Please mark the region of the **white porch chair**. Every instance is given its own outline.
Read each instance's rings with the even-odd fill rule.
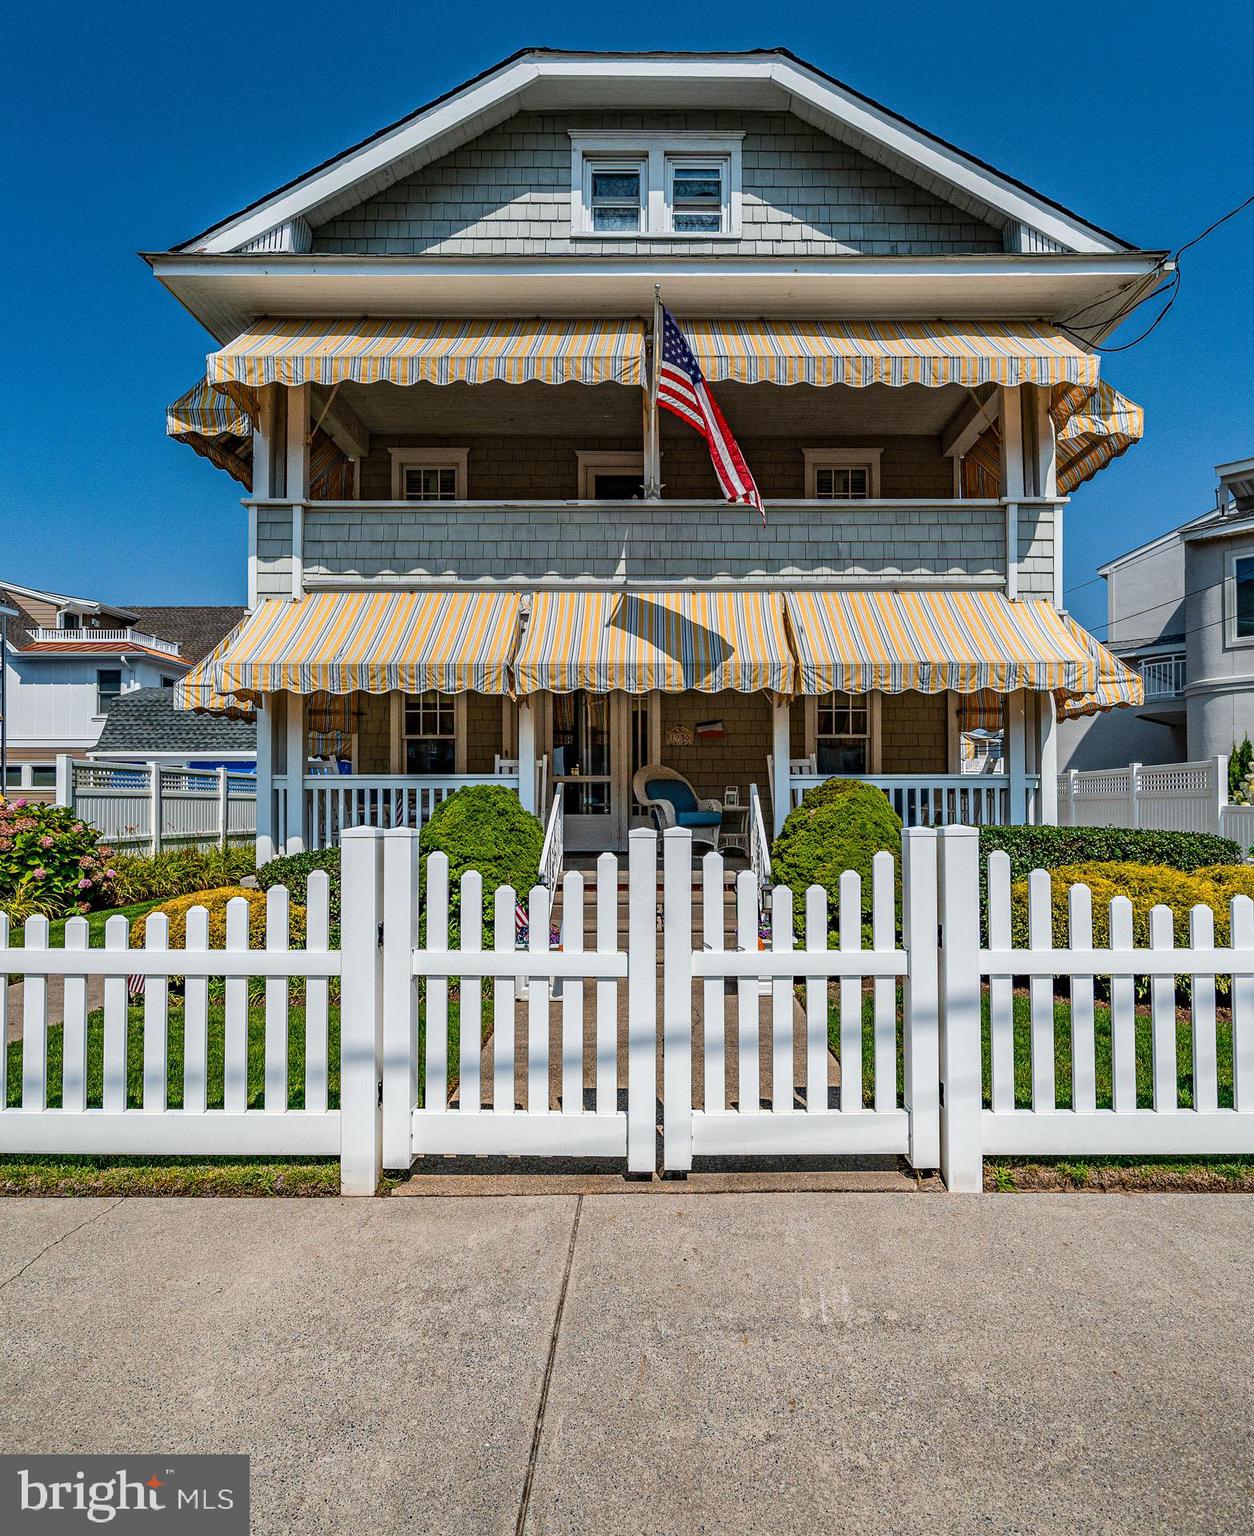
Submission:
[[[699,798],[686,778],[675,770],[659,764],[647,764],[637,771],[632,780],[633,793],[640,804],[650,810],[662,831],[677,826],[690,830],[694,843],[704,843],[717,850],[722,823],[722,805],[718,799]]]

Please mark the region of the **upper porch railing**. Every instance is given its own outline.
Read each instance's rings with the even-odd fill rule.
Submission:
[[[106,628],[85,626],[78,628],[36,627],[28,631],[29,639],[38,644],[57,643],[82,645],[94,643],[131,644],[174,657],[181,655],[179,645],[132,627]]]
[[[799,805],[805,792],[830,777],[850,777],[882,789],[904,826],[936,827],[954,824],[977,826],[1010,824],[1024,818],[1015,816],[1009,775],[917,774],[883,775],[847,775],[795,774],[790,777],[791,807]],[[1024,779],[1024,796],[1027,822],[1038,821],[1039,776],[1027,775]]]

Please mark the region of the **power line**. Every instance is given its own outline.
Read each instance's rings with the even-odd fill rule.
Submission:
[[[1154,557],[1151,551],[1138,552],[1134,551],[1127,556],[1115,558],[1125,565],[1133,565]],[[1064,589],[1064,597],[1106,580],[1105,576],[1099,575],[1082,582]],[[1201,513],[1159,536],[1164,539],[1170,532],[1179,532],[1216,510],[1214,506]]]

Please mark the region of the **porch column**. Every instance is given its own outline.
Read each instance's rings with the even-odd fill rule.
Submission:
[[[306,700],[303,694],[289,693],[286,697],[286,736],[287,822],[285,854],[296,854],[305,851],[306,844],[304,779],[307,761]]]
[[[1001,390],[1000,433],[1001,463],[1001,491],[1005,506],[1006,568],[1006,591],[1009,598],[1018,598],[1019,520],[1019,504],[1025,493],[1024,472],[1022,405],[1020,388],[1003,386]]]
[[[790,701],[776,697],[772,701],[773,762],[773,782],[771,786],[774,834],[778,835],[791,808],[791,760]]]
[[[537,806],[536,791],[536,769],[537,765],[535,708],[532,698],[528,696],[520,699],[518,703],[518,740],[519,796],[523,809],[537,815],[542,814],[542,808]]]
[[[1048,693],[1039,693],[1036,698],[1037,712],[1037,771],[1040,777],[1037,805],[1037,820],[1039,824],[1053,826],[1058,825],[1058,743],[1054,697]]]
[[[303,588],[303,531],[304,501],[309,497],[310,429],[310,387],[306,385],[287,387],[286,478],[286,497],[292,504],[292,574],[291,596],[299,599]]]
[[[1009,824],[1022,825],[1026,820],[1026,725],[1025,694],[1021,689],[1005,696],[1005,751],[1009,785]]]
[[[261,700],[256,709],[256,863],[258,868],[275,857],[273,742],[275,723],[275,709],[272,702]]]

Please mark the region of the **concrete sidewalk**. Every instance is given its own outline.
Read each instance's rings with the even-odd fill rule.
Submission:
[[[905,1198],[896,1194],[675,1195],[660,1201],[607,1195],[340,1201],[0,1200],[0,1442],[13,1451],[250,1451],[256,1532],[481,1533],[687,1533],[1238,1532],[1254,1523],[1249,1421],[1254,1395],[1254,1203],[1239,1196]]]

